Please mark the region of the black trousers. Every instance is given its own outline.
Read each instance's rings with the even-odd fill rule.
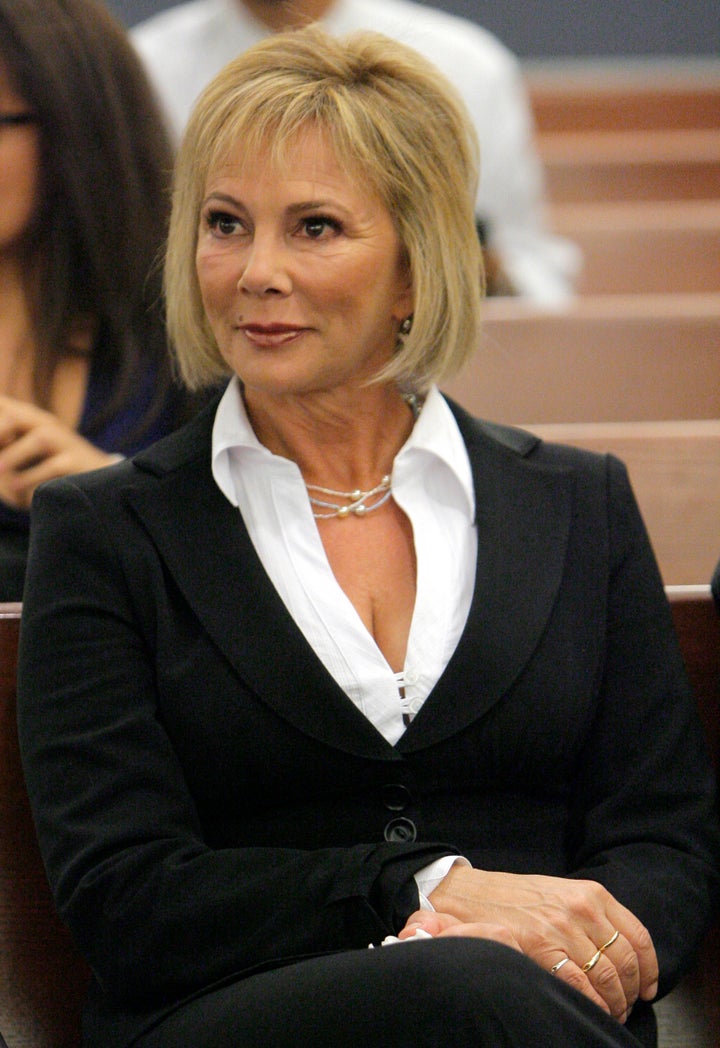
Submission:
[[[215,989],[184,1004],[136,1043],[138,1048],[295,1048],[309,1044],[316,1048],[406,1048],[630,1048],[656,1043],[651,1010],[645,1008],[646,1021],[629,1025],[645,1027],[639,1038],[583,996],[514,950],[483,939],[446,938],[327,955],[260,974]]]

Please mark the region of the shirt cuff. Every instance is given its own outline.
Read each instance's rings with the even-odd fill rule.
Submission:
[[[452,866],[456,864],[471,866],[470,862],[462,856],[449,855],[436,860],[414,874],[419,896],[419,909],[424,910],[434,911],[434,908],[428,897],[446,876]]]

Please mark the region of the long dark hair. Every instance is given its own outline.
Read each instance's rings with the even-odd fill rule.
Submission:
[[[138,382],[152,373],[155,393],[140,425],[145,429],[162,409],[172,385],[162,311],[159,260],[167,232],[172,153],[169,137],[148,78],[122,26],[98,0],[0,0],[0,55],[16,91],[37,117],[41,138],[41,202],[26,241],[28,290],[33,307],[38,349],[34,373],[35,399],[46,407],[58,361],[72,352],[68,337],[80,317],[89,316],[95,327],[91,366],[113,376],[110,395],[92,421],[91,431],[97,431],[124,407]]]

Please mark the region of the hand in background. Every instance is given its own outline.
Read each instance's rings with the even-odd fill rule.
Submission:
[[[0,499],[16,509],[29,509],[34,489],[42,482],[57,477],[103,467],[115,461],[116,457],[97,448],[50,412],[29,403],[0,395]]]

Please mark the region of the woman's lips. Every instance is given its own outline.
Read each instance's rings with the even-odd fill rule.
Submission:
[[[283,345],[298,337],[307,329],[290,325],[278,324],[260,325],[256,324],[241,325],[241,329],[249,341],[255,345],[263,347],[269,347]]]

